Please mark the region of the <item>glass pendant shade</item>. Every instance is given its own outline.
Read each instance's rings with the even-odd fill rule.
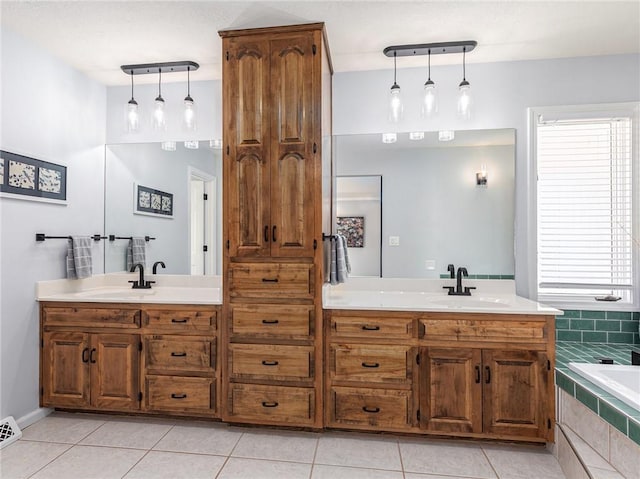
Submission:
[[[184,100],[183,121],[183,128],[187,131],[195,131],[197,126],[196,121],[197,117],[196,112],[196,107],[194,102],[192,98],[188,95]]]
[[[422,106],[421,110],[421,114],[422,118],[428,118],[434,115],[437,111],[438,106],[437,103],[437,96],[435,84],[432,80],[428,80],[424,85]]]
[[[458,115],[463,119],[468,119],[471,117],[472,99],[470,89],[470,85],[465,79],[460,83],[459,88],[457,107]]]
[[[126,128],[127,132],[132,133],[137,132],[139,128],[139,118],[138,103],[132,98],[128,103],[126,109]]]
[[[154,129],[158,130],[162,130],[166,129],[166,120],[165,103],[164,99],[160,96],[155,99],[155,103],[153,115],[153,125]]]
[[[402,119],[403,115],[403,106],[400,87],[397,83],[394,83],[390,90],[389,99],[389,121],[393,123],[397,123]]]

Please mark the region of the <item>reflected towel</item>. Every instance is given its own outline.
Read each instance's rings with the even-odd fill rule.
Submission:
[[[127,247],[126,256],[127,271],[130,271],[133,265],[137,264],[139,263],[146,267],[146,242],[144,237],[134,237],[130,239]]]
[[[92,250],[92,238],[88,237],[72,236],[69,240],[68,244],[66,262],[67,278],[72,279],[80,279],[90,277],[92,274]]]
[[[334,285],[345,282],[350,272],[350,265],[348,257],[346,238],[341,235],[335,235],[331,242],[330,254],[331,258],[330,269],[330,283]]]

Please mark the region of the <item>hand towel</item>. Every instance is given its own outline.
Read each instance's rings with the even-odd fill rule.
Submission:
[[[331,239],[330,257],[331,255],[330,272],[330,283],[334,285],[345,282],[350,272],[350,264],[348,258],[346,238],[341,235],[336,235]]]
[[[146,267],[146,242],[144,237],[132,237],[129,241],[126,253],[127,270],[130,271],[132,266],[139,263]]]
[[[68,244],[66,262],[67,278],[72,279],[80,279],[92,276],[92,250],[92,238],[88,237],[72,236],[69,240]]]

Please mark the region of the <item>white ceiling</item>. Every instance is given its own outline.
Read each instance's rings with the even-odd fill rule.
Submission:
[[[222,29],[268,26],[321,21],[325,22],[335,72],[391,68],[392,61],[381,53],[389,45],[467,40],[477,40],[478,47],[466,56],[468,63],[474,63],[632,53],[640,53],[640,1],[517,1],[513,0],[491,1],[476,0],[470,1],[318,1],[156,1],[23,1],[1,0],[1,24],[23,35],[89,76],[107,85],[127,84],[128,78],[118,67],[123,64],[192,60],[202,67],[191,76],[194,81],[220,78],[221,42],[217,32]],[[461,62],[458,55],[437,55],[431,60],[434,66]],[[398,68],[425,65],[425,57],[398,59]],[[143,75],[138,83],[155,82],[153,75]]]

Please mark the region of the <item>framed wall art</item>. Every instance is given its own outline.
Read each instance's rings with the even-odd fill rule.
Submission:
[[[344,216],[342,217],[337,217],[337,233],[344,236],[347,241],[347,247],[354,248],[364,248],[364,216]]]
[[[148,215],[167,218],[173,218],[174,203],[173,202],[174,195],[170,193],[134,183],[134,214]]]
[[[0,192],[2,196],[20,199],[66,204],[67,167],[17,154],[0,150]]]

